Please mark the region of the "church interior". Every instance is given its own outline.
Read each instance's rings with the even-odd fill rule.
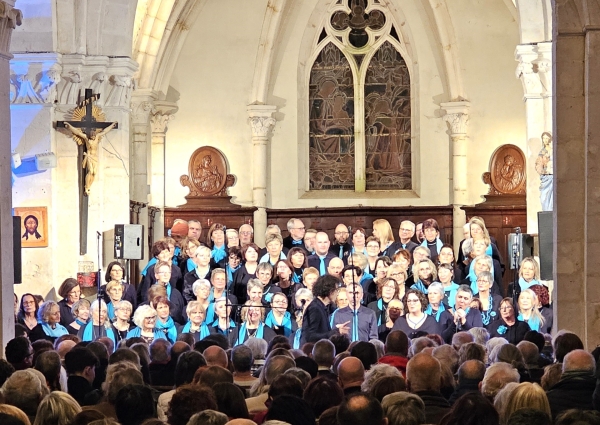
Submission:
[[[600,47],[600,4],[591,0],[89,0],[2,0],[0,74],[1,196],[0,208],[3,344],[11,338],[13,294],[35,293],[55,300],[62,280],[103,270],[114,258],[121,237],[115,225],[141,225],[140,244],[143,258],[128,261],[131,284],[136,282],[151,254],[151,244],[167,235],[176,219],[199,220],[205,233],[214,222],[236,230],[245,223],[254,226],[254,242],[263,247],[267,225],[277,224],[287,237],[286,222],[297,216],[309,227],[332,234],[339,223],[372,231],[375,219],[388,219],[396,236],[403,219],[417,223],[434,217],[440,225],[440,239],[458,250],[464,226],[473,216],[482,217],[508,265],[514,230],[530,236],[530,251],[539,258],[545,246],[549,268],[543,280],[552,292],[555,330],[569,328],[591,347],[600,342],[600,275],[593,266],[600,244],[598,221],[599,175],[594,157],[600,154],[599,124],[591,118],[600,96],[594,76],[600,68],[595,49]],[[16,227],[21,277],[14,281],[13,216],[21,217]],[[540,240],[542,215],[550,236],[546,246]],[[514,272],[507,267],[502,283],[507,289]]]

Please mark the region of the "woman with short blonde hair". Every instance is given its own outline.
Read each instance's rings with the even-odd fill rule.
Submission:
[[[133,317],[133,321],[136,327],[127,333],[127,338],[140,337],[148,344],[152,343],[156,339],[167,339],[162,331],[156,329],[157,311],[149,305],[141,305],[136,310]]]
[[[503,411],[500,418],[501,424],[506,424],[511,415],[516,411],[523,408],[528,408],[541,411],[547,414],[550,419],[552,415],[547,396],[545,391],[537,383],[523,382],[516,387],[510,394],[507,402]]]
[[[43,398],[38,407],[35,420],[33,425],[68,425],[82,409],[75,399],[67,393],[60,391],[54,391]]]
[[[275,332],[264,323],[265,311],[264,307],[261,302],[251,301],[247,301],[241,311],[242,324],[238,327],[234,329],[230,336],[230,346],[236,346],[242,344],[250,337],[261,338],[269,342],[276,336]]]

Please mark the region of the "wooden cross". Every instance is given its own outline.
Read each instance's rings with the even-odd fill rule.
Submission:
[[[87,154],[87,147],[85,142],[78,145],[78,170],[79,192],[79,209],[80,255],[87,254],[88,204],[88,195],[85,190],[87,171],[82,165]],[[114,124],[114,128],[118,128],[118,124],[111,122],[100,122],[95,119],[93,115],[93,102],[100,98],[100,94],[93,94],[91,89],[85,89],[85,98],[78,104],[79,109],[85,107],[85,114],[80,121],[56,121],[56,128],[65,128],[65,123],[69,124],[73,127],[80,129],[90,140],[94,135],[96,129],[103,130]]]

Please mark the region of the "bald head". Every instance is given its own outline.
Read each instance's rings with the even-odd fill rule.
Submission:
[[[239,419],[234,419],[226,423],[226,425],[257,425],[256,422],[253,421],[248,419],[244,419],[238,418]]]
[[[338,257],[335,257],[331,259],[327,268],[327,272],[328,274],[336,277],[341,278],[341,272],[344,267],[344,265],[343,260]]]
[[[347,242],[349,238],[349,231],[348,227],[344,224],[341,223],[336,226],[335,231],[335,238],[337,243],[341,245]]]
[[[220,347],[216,346],[212,346],[204,350],[203,354],[206,360],[208,366],[220,366],[227,369],[228,364],[228,360],[226,352]]]
[[[65,340],[58,345],[57,350],[58,353],[61,359],[64,359],[65,355],[77,344],[74,341],[70,340]]]
[[[323,256],[327,255],[330,245],[329,236],[324,232],[318,232],[316,235],[315,250],[316,254],[322,256]]]
[[[594,375],[596,368],[594,357],[590,354],[584,350],[578,349],[572,351],[566,355],[563,360],[563,373],[570,372],[588,372]]]
[[[482,381],[485,374],[486,369],[484,363],[478,360],[467,360],[459,367],[458,372],[458,382],[460,383],[466,380],[470,380],[480,382]]]
[[[360,359],[351,356],[347,357],[341,361],[338,367],[338,376],[340,384],[344,389],[350,387],[355,386],[359,386],[363,383],[364,379],[365,372],[364,367]]]
[[[458,351],[462,345],[467,343],[474,342],[474,340],[473,335],[468,332],[462,331],[454,334],[452,338],[452,346]]]
[[[526,364],[529,365],[533,365],[537,366],[539,358],[539,351],[537,346],[531,342],[527,341],[522,341],[516,346],[522,354]]]
[[[425,353],[420,353],[411,358],[407,364],[406,373],[406,383],[410,392],[427,391],[439,391],[441,384],[441,366],[439,361],[430,355]]]
[[[392,330],[388,335],[385,342],[385,352],[398,354],[407,358],[410,342],[407,336],[403,331],[399,330]]]

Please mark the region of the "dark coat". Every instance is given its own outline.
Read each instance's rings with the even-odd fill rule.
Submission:
[[[433,391],[422,391],[413,393],[422,399],[425,405],[425,411],[426,419],[425,423],[430,424],[439,424],[441,420],[451,409],[449,402],[445,399],[441,393]]]
[[[316,254],[314,254],[307,257],[308,266],[313,267],[320,271],[320,257]],[[326,269],[327,268],[331,259],[336,257],[338,256],[330,252],[328,252],[324,259],[325,265]]]
[[[561,377],[558,383],[553,386],[547,393],[547,395],[551,410],[554,419],[561,413],[569,409],[594,410],[593,399],[597,381],[595,376],[588,372],[565,372]]]
[[[322,339],[327,339],[337,332],[331,329],[327,307],[319,298],[315,298],[307,307],[304,314],[302,326],[301,341],[301,346],[307,342],[316,342]]]

